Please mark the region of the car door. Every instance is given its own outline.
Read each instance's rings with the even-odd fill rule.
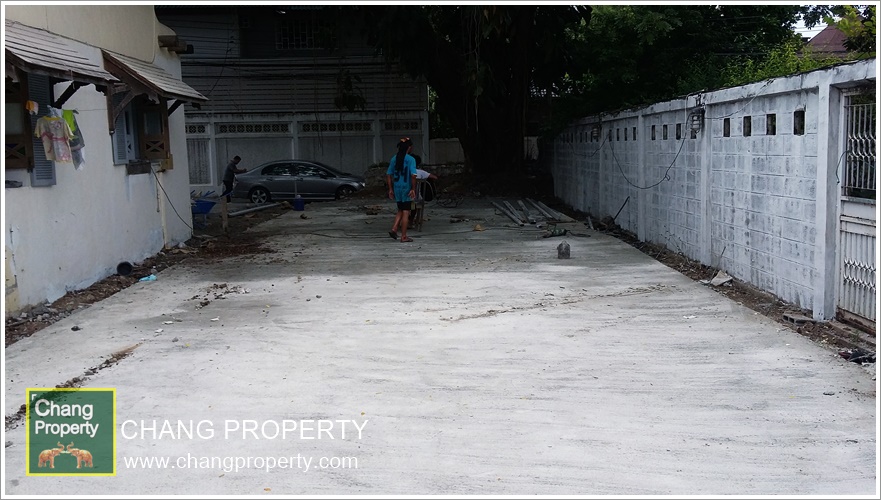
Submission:
[[[335,185],[331,174],[319,166],[308,162],[297,162],[296,167],[297,174],[296,176],[300,193],[305,198],[333,198],[335,193]]]
[[[262,182],[269,191],[273,199],[290,199],[294,197],[296,189],[295,166],[290,162],[278,162],[265,167],[261,172],[263,177]]]

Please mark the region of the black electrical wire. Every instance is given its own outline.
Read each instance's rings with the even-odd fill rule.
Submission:
[[[165,196],[169,204],[175,213],[178,217],[185,225],[187,227],[192,231],[193,227],[189,224],[181,217],[167,193],[164,189],[161,182],[155,172],[152,168],[150,170],[157,182],[157,184]]]

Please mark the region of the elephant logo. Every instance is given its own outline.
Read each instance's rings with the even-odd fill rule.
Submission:
[[[57,444],[58,448],[54,448],[43,450],[39,455],[38,468],[44,468],[47,462],[52,469],[55,469],[54,463],[55,457],[62,453],[65,453],[64,445],[59,442]]]
[[[93,458],[91,453],[87,450],[83,450],[73,447],[75,442],[71,442],[67,447],[66,453],[74,456],[77,460],[77,469],[79,469],[84,465],[89,468],[93,468]]]
[[[26,476],[117,476],[117,464],[116,388],[57,388],[27,388],[25,393],[27,404],[22,406],[27,428],[24,455]]]

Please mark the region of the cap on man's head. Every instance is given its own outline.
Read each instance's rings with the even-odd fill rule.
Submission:
[[[233,160],[238,161],[242,160],[241,159],[240,156],[236,155],[237,156],[234,156]]]

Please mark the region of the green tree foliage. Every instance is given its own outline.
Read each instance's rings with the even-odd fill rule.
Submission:
[[[828,25],[835,26],[847,35],[844,47],[853,52],[845,58],[814,52],[809,47],[795,41],[787,41],[760,57],[744,57],[729,62],[722,71],[722,86],[734,86],[826,67],[849,60],[875,56],[875,6],[855,6],[847,5],[825,6],[819,5],[810,7],[802,13],[806,26],[811,27],[819,23],[820,17]]]
[[[340,110],[344,109],[351,112],[357,110],[364,110],[366,106],[366,100],[363,96],[363,93],[359,85],[362,81],[359,75],[353,74],[347,69],[342,69],[337,73],[336,84],[336,94],[334,98],[334,105]]]
[[[819,68],[832,61],[805,52],[793,25],[802,18],[809,27],[834,14],[856,50],[874,49],[874,7],[778,5],[771,2],[764,5],[721,4],[717,5],[600,5],[596,6],[480,5],[369,6],[339,7],[350,12],[343,18],[362,20],[358,28],[391,61],[395,61],[412,76],[424,76],[433,92],[431,105],[444,119],[433,122],[434,130],[440,130],[442,122],[461,141],[468,165],[477,173],[489,175],[521,173],[526,111],[538,101],[529,97],[541,95],[548,110],[541,133],[551,137],[572,120],[588,114],[648,104],[699,91],[735,85]]]
[[[845,47],[863,57],[874,57],[876,50],[876,9],[875,5],[861,6],[843,5],[838,11],[839,19],[829,16],[825,17],[825,23],[834,25],[846,35]]]
[[[818,69],[842,62],[840,58],[833,56],[813,53],[808,48],[797,42],[788,42],[772,50],[766,56],[759,58],[746,58],[730,62],[721,70],[722,86],[736,86],[782,76]]]
[[[578,37],[584,41],[576,66],[581,73],[569,73],[568,86],[560,89],[560,93],[570,93],[579,112],[593,112],[634,106],[666,99],[693,91],[723,86],[723,79],[719,71],[729,60],[758,57],[797,38],[792,29],[801,11],[797,5],[604,5],[595,7],[591,24]],[[562,109],[572,109],[574,104],[565,104]]]
[[[430,138],[456,138],[456,133],[444,116],[439,112],[438,112],[436,103],[437,99],[437,93],[431,88],[429,88],[429,109],[430,131]]]
[[[809,28],[833,16],[841,20],[834,23],[848,35],[847,48],[862,52],[851,57],[873,57],[875,48],[875,6],[770,5],[678,5],[674,6],[640,5],[616,6],[606,5],[595,7],[590,25],[575,35],[583,47],[572,69],[556,91],[559,95],[551,120],[547,121],[546,134],[553,136],[574,118],[588,114],[648,104],[699,91],[738,85],[812,70],[842,62],[842,59],[811,52],[792,28],[802,18]]]
[[[589,22],[591,7],[544,5],[513,5],[457,6],[449,5],[350,7],[346,18],[362,20],[360,28],[385,56],[401,65],[411,76],[423,76],[436,94],[434,104],[461,142],[468,166],[477,174],[492,176],[502,173],[515,175],[522,172],[527,99],[537,81],[546,85],[560,79],[572,62],[571,58],[573,37],[564,35]]]

